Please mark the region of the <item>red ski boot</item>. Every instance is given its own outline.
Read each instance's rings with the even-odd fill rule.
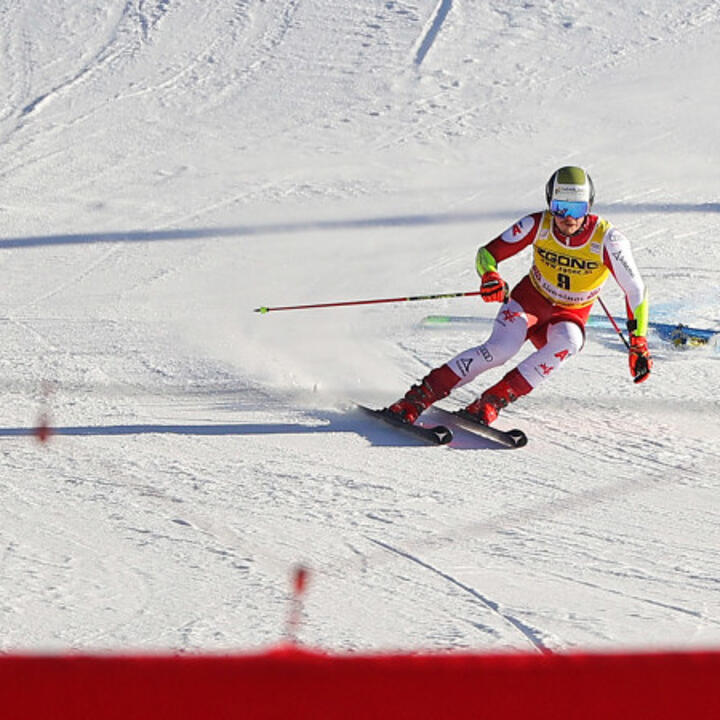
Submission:
[[[514,369],[496,384],[488,389],[476,400],[465,408],[465,412],[474,416],[478,422],[489,425],[497,419],[500,410],[532,390],[532,386],[528,383],[518,370]]]
[[[460,379],[447,364],[434,369],[417,385],[413,385],[403,398],[389,406],[388,410],[397,415],[406,423],[413,424],[422,412],[435,402],[447,396]]]

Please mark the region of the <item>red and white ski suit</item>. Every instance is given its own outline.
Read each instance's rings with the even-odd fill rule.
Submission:
[[[647,317],[646,289],[636,266],[628,239],[609,223],[596,215],[588,215],[581,230],[573,236],[565,236],[558,231],[549,212],[530,213],[478,251],[478,274],[497,268],[492,266],[533,245],[533,262],[529,272],[512,290],[510,298],[498,311],[490,338],[482,344],[461,353],[446,364],[461,378],[457,387],[468,383],[487,370],[503,365],[519,351],[526,340],[530,340],[537,349],[519,363],[516,369],[527,384],[521,395],[536,387],[582,349],[585,337],[585,327],[591,308],[607,278],[611,273],[625,294],[629,320],[637,320],[637,334],[646,335]]]

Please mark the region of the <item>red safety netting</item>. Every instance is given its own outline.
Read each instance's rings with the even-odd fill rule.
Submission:
[[[2,717],[62,720],[66,718],[156,720],[250,718],[413,718],[460,718],[609,719],[720,718],[720,652],[611,654],[499,655],[441,654],[335,655],[285,648],[257,654],[239,655],[122,656],[118,655],[34,656],[0,656],[0,692]]]

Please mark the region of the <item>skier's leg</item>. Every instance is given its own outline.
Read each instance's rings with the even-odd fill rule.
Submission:
[[[497,383],[485,391],[480,398],[469,405],[466,410],[488,425],[496,419],[500,410],[520,397],[527,394],[557,370],[570,358],[581,350],[584,342],[584,332],[580,325],[572,321],[563,321],[547,326],[547,342],[540,348],[526,358],[514,369],[509,372]]]
[[[519,351],[527,338],[528,324],[528,317],[520,304],[512,299],[501,308],[496,317],[491,335],[486,342],[481,345],[466,350],[450,360],[447,364],[459,377],[456,388],[469,383],[482,373],[490,369],[503,365]]]
[[[584,332],[581,326],[571,321],[561,321],[548,326],[546,344],[527,357],[516,368],[533,389],[561,368],[567,360],[580,352],[584,343]]]
[[[522,307],[515,300],[511,300],[501,308],[496,318],[490,338],[481,345],[462,352],[447,363],[433,370],[417,385],[413,385],[401,399],[391,405],[389,409],[400,416],[408,422],[413,423],[422,412],[435,402],[447,396],[453,388],[466,384],[485,371],[501,365],[517,353],[527,337],[528,319]]]

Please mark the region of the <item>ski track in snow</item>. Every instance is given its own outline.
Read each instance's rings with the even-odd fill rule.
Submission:
[[[519,60],[516,67],[522,71],[515,81],[520,87],[541,97],[550,84],[583,83],[583,79],[599,69],[621,65],[630,66],[635,58],[657,47],[660,39],[654,34],[640,38],[633,32],[626,40],[622,39],[620,48],[614,49],[610,55],[600,54],[597,60],[587,59],[576,65],[564,64],[560,73],[552,76],[545,72],[546,61],[533,58],[529,67]],[[436,110],[428,120],[417,118],[410,133],[395,135],[382,135],[375,141],[374,148],[385,151],[396,145],[408,143],[412,139],[424,139],[437,133],[454,134],[458,126],[462,129],[479,111],[497,106],[502,108],[507,102],[506,80],[497,78],[493,81],[499,87],[499,92],[492,91],[491,97],[482,103],[452,108],[449,112],[443,111],[444,106],[435,103]],[[695,9],[684,6],[673,8],[674,19],[663,18],[665,28],[672,28],[671,38],[663,38],[664,43],[682,43],[707,26],[718,21],[718,9],[715,4],[700,0]],[[419,68],[438,35],[452,8],[452,0],[441,0],[429,23],[429,29],[421,35],[420,46],[415,56],[414,65]],[[502,33],[510,36],[510,47],[519,50],[514,35],[522,24],[523,11],[507,10],[501,3],[491,3],[487,10],[487,17],[498,15],[505,19]],[[507,53],[507,48],[497,42],[493,22],[480,23],[483,48],[491,50],[491,57],[498,48]],[[555,18],[567,30],[572,30],[576,22],[571,13],[565,21],[560,14]],[[526,36],[543,29],[536,27],[527,31]],[[536,6],[525,4],[524,11],[531,10]]]
[[[124,52],[132,52],[132,43],[121,42],[121,30],[127,18],[140,29],[140,34],[146,42],[149,25],[147,18],[139,8],[137,12],[132,0],[128,0],[119,17],[114,23],[108,34],[107,40],[74,74],[32,99],[21,109],[17,129],[21,129],[29,116],[39,110],[41,106],[65,92],[75,90],[79,84],[88,78],[94,73],[101,71],[106,64],[110,64],[120,55]],[[145,4],[140,0],[140,6]]]
[[[452,8],[452,0],[440,0],[436,9],[431,19],[429,26],[422,36],[417,49],[414,60],[415,65],[420,66],[428,53],[437,39],[445,20]]]
[[[498,603],[486,597],[476,590],[448,574],[440,570],[418,557],[376,539],[367,538],[372,542],[388,551],[407,559],[434,573],[478,599],[487,609],[494,613],[520,633],[533,649],[542,653],[548,653],[551,651],[541,642],[539,631],[527,625],[511,615],[503,611]]]

